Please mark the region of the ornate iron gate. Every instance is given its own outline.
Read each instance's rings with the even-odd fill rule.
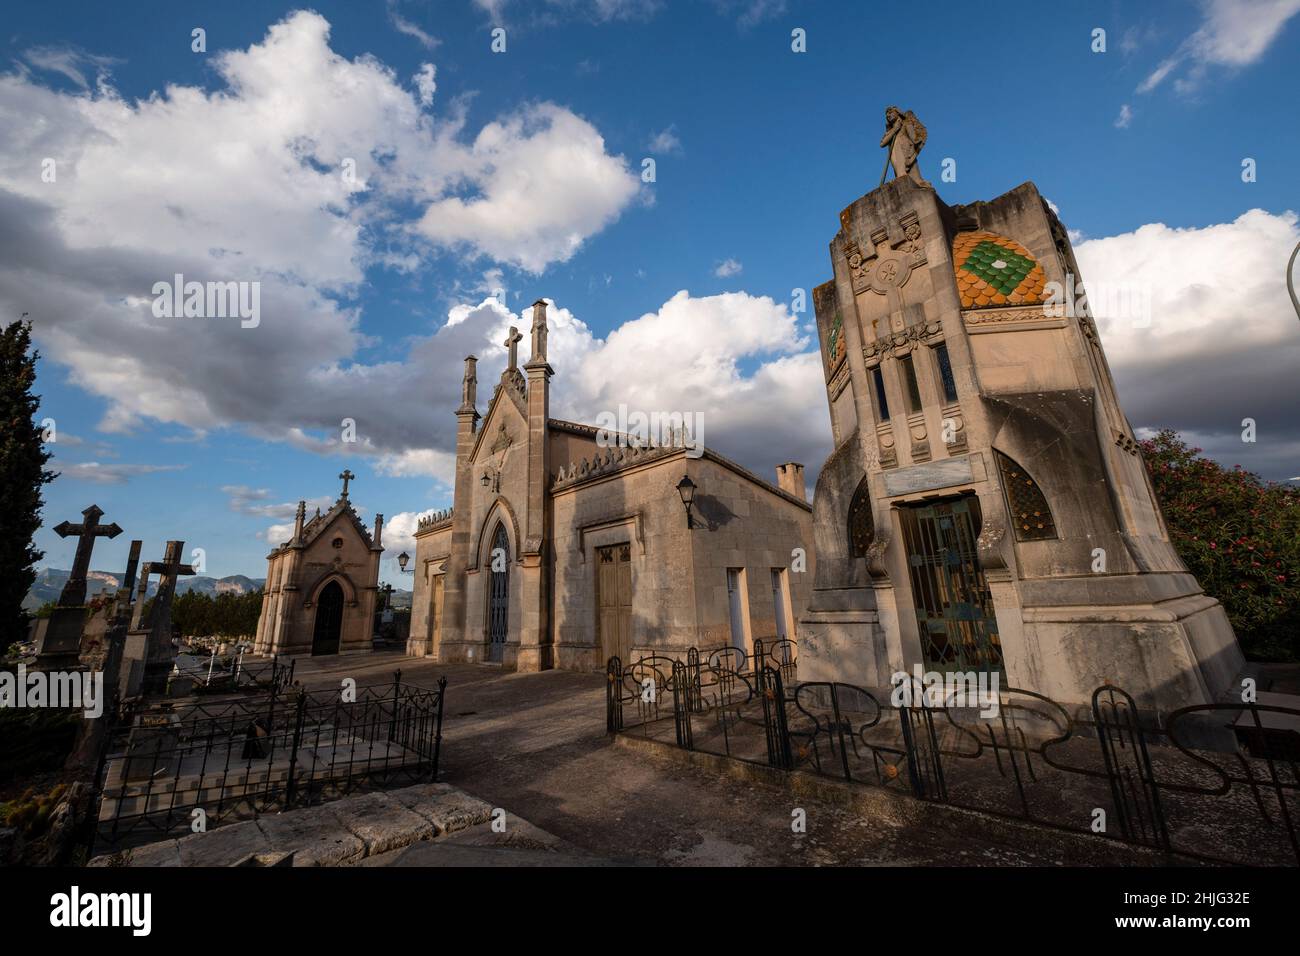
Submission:
[[[1003,661],[990,592],[979,562],[976,545],[980,520],[978,500],[970,496],[930,505],[903,507],[899,509],[923,654],[927,664],[938,671],[969,670],[1003,671]]]
[[[498,526],[494,539],[490,561],[489,632],[488,661],[502,662],[508,627],[509,575],[509,541],[504,526]]]

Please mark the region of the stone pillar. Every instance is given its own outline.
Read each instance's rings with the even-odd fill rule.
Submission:
[[[440,659],[446,661],[463,661],[468,659],[469,647],[482,643],[466,635],[466,573],[469,563],[469,550],[471,546],[471,511],[472,477],[470,456],[474,446],[479,418],[476,408],[476,356],[466,357],[462,389],[462,403],[456,412],[457,424],[456,465],[451,538],[444,595],[443,636]],[[475,660],[480,656],[476,650]]]
[[[546,302],[540,299],[533,304],[532,356],[524,368],[528,379],[528,427],[527,510],[521,555],[523,585],[522,592],[522,614],[517,669],[521,671],[535,671],[554,667],[553,648],[550,641],[550,599],[546,549],[550,541],[546,521],[546,498],[549,480],[549,447],[547,427],[549,412],[549,379],[555,372],[548,363],[546,353]]]

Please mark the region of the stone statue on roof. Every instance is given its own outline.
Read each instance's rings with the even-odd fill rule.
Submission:
[[[926,129],[910,110],[905,112],[894,106],[889,106],[885,113],[887,129],[880,143],[880,147],[889,149],[881,180],[881,186],[885,183],[891,163],[896,177],[907,176],[918,185],[930,187],[930,183],[922,178],[917,165],[918,156],[925,143],[927,135]]]

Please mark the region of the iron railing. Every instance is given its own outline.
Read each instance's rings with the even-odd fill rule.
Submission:
[[[215,694],[249,690],[282,693],[292,682],[297,659],[291,659],[287,664],[279,662],[277,654],[269,660],[245,660],[242,655],[222,658],[216,655],[202,657],[188,655],[177,660],[176,669],[180,675],[194,679],[194,692]]]
[[[1017,688],[1001,688],[991,713],[918,694],[897,700],[845,682],[797,682],[792,652],[788,668],[757,648],[745,667],[732,647],[701,653],[692,649],[680,660],[651,655],[625,664],[615,657],[607,663],[607,730],[661,739],[687,749],[898,790],[918,798],[1109,838],[1209,861],[1275,865],[1300,863],[1297,819],[1300,815],[1300,748],[1293,730],[1300,710],[1252,703],[1195,705],[1160,717],[1140,713],[1131,695],[1109,684],[1095,690],[1089,707],[1076,714],[1044,695]]]
[[[198,818],[206,828],[260,814],[320,803],[364,788],[435,780],[438,772],[446,678],[433,690],[402,683],[399,670],[391,683],[356,689],[354,700],[339,692],[319,693],[275,686],[259,696],[195,702],[166,701],[144,707],[124,707],[114,716],[98,772],[96,826],[91,848],[121,848],[192,830]]]

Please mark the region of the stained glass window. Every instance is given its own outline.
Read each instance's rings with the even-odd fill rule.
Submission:
[[[922,411],[922,402],[913,360],[911,355],[906,355],[899,360],[905,383],[905,393],[908,399],[910,413],[915,414]]]
[[[996,452],[1016,539],[1020,541],[1031,541],[1058,538],[1052,514],[1041,488],[1023,467],[1001,452]]]
[[[881,367],[876,367],[872,372],[876,395],[877,403],[877,410],[880,422],[885,423],[889,421],[890,416]]]
[[[958,399],[957,391],[949,354],[946,344],[940,344],[934,349],[939,368],[941,381],[946,403],[955,403]]]
[[[865,557],[874,539],[874,527],[868,482],[864,475],[851,500],[848,517],[849,551],[851,558]]]

